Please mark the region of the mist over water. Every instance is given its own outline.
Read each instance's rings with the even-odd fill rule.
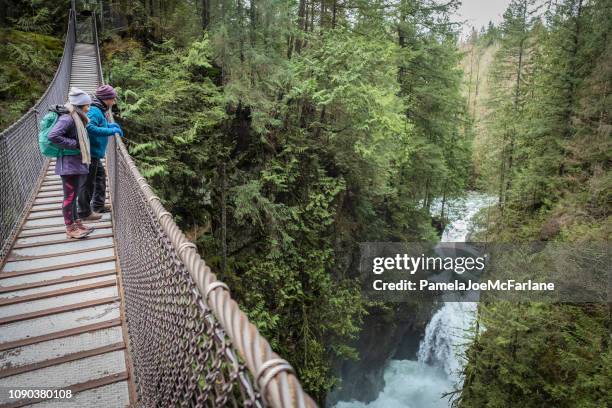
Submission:
[[[341,401],[334,408],[447,408],[451,405],[448,397],[443,399],[443,394],[452,390],[463,381],[459,373],[464,363],[457,358],[465,342],[465,331],[473,323],[476,310],[476,303],[462,302],[447,302],[433,315],[426,328],[424,337],[420,344],[417,356],[418,360],[392,360],[384,372],[385,386],[376,400],[369,403],[354,401]],[[449,202],[449,207],[445,209],[449,222],[442,235],[442,242],[464,242],[472,228],[472,219],[481,209],[493,205],[496,198],[479,193],[471,192],[464,198]],[[432,215],[440,215],[441,201],[435,201],[431,208]]]

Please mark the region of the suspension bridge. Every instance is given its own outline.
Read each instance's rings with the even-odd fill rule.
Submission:
[[[215,276],[198,253],[196,246],[185,237],[139,171],[120,138],[111,138],[105,161],[108,172],[107,202],[112,203],[112,212],[92,223],[96,231],[85,240],[66,240],[61,209],[63,193],[60,178],[54,174],[55,162],[40,155],[37,137],[39,123],[50,105],[65,103],[70,85],[91,92],[104,83],[98,44],[96,14],[78,15],[72,7],[61,61],[51,84],[35,106],[0,135],[0,407],[193,407],[316,407],[315,403],[303,390],[291,365],[276,354],[232,298],[229,288]]]

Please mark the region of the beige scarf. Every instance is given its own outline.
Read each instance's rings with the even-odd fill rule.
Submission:
[[[90,148],[90,143],[88,135],[85,126],[88,122],[88,118],[83,111],[82,111],[75,106],[67,102],[64,106],[69,112],[74,121],[76,128],[78,137],[79,147],[82,157],[82,163],[89,165],[91,163]]]

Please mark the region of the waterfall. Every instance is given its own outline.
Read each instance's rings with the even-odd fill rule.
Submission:
[[[449,401],[441,398],[443,394],[452,390],[455,385],[463,380],[459,374],[462,364],[457,357],[465,343],[465,331],[473,323],[477,305],[471,302],[446,302],[433,316],[427,325],[423,339],[420,343],[417,360],[392,360],[384,373],[385,386],[376,400],[369,403],[354,401],[341,401],[334,408],[449,408]],[[451,223],[445,227],[441,242],[464,242],[472,227],[471,221],[475,214],[483,208],[493,205],[496,200],[492,196],[471,192],[465,198],[453,201],[446,210]],[[434,201],[431,211],[435,215],[439,214],[441,203]]]
[[[463,350],[465,330],[469,328],[474,322],[477,304],[473,302],[446,302],[433,316],[427,326],[425,334],[418,351],[418,361],[425,364],[441,367],[453,382],[461,381],[457,373],[462,369],[462,364],[457,357]],[[451,221],[444,230],[441,242],[465,242],[473,227],[472,218],[483,208],[493,205],[495,201],[494,197],[472,192],[463,199],[458,200],[450,205],[448,212]],[[435,200],[432,206],[432,213],[440,212],[441,203]]]
[[[463,303],[459,302],[446,302],[441,309],[436,312],[427,325],[425,335],[420,345],[418,353],[418,362],[421,363],[442,368],[450,380],[460,381],[458,374],[463,364],[458,360],[457,356],[460,352],[461,346],[465,341],[465,330],[470,327],[474,320],[476,309],[476,303],[468,302]]]

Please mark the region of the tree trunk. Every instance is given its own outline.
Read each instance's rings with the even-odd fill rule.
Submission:
[[[326,21],[325,15],[327,11],[325,0],[321,0],[320,3],[320,23],[321,33],[322,31],[322,30],[325,25],[325,19]]]
[[[429,178],[426,179],[425,187],[423,203],[423,208],[429,210],[429,202],[428,204],[429,196]]]
[[[325,119],[326,113],[326,106],[324,105],[321,112],[319,121],[319,125],[316,130],[315,133],[315,139],[318,140],[320,136],[322,126]]]
[[[256,34],[257,18],[255,4],[255,0],[250,0],[249,14],[250,24],[250,42],[251,52],[253,52],[256,47]],[[251,86],[255,87],[255,69],[252,58],[250,58]]]
[[[210,0],[202,0],[202,7],[201,14],[202,26],[203,30],[208,30],[210,25]]]
[[[444,213],[446,201],[447,193],[447,188],[448,180],[445,180],[445,184],[444,184],[442,200],[441,206],[440,221],[443,222],[444,222]]]
[[[303,32],[304,28],[304,20],[306,4],[306,0],[300,0],[299,2],[298,13],[298,32]],[[300,54],[301,50],[301,38],[296,38],[295,41],[295,46],[294,46],[296,53]],[[299,34],[297,36],[301,37]]]
[[[255,0],[250,0],[249,14],[250,22],[250,44],[252,48],[255,48],[256,36],[256,24],[257,24]]]
[[[572,48],[570,56],[570,68],[569,77],[573,79],[576,75],[577,67],[577,58],[581,29],[580,21],[583,7],[583,0],[578,0],[578,4],[575,19],[576,20],[574,33],[573,34]],[[567,101],[565,116],[566,129],[565,130],[565,136],[569,138],[571,130],[571,119],[576,89],[576,81],[570,81],[570,90]]]
[[[334,29],[336,25],[337,9],[337,0],[333,0],[332,13],[332,29]]]
[[[518,58],[518,62],[516,74],[515,92],[513,106],[514,104],[514,126],[519,117],[520,113],[521,85],[521,81],[525,49],[525,43],[527,36],[527,7],[528,5],[527,0],[524,0],[523,5],[523,14],[522,18],[523,28],[523,36],[519,43]],[[515,142],[517,132],[515,126],[509,134],[509,146],[507,154],[507,168],[506,185],[505,190],[509,192],[512,182],[512,174],[513,158]]]
[[[506,131],[504,131],[504,135],[502,143],[502,148],[500,160],[500,169],[499,192],[498,203],[500,210],[503,215],[503,211],[505,203],[505,199],[504,195],[505,193],[504,189],[505,185],[505,167],[506,155],[505,157],[506,150],[506,146],[505,146],[507,142]]]
[[[314,24],[315,6],[315,0],[311,0],[310,9],[310,32],[313,32],[314,30]]]
[[[222,165],[222,179],[221,202],[221,233],[222,255],[222,261],[221,270],[225,273],[227,262],[227,229],[226,206],[226,191],[227,187],[226,172],[226,165],[224,162]]]
[[[480,59],[481,57],[480,52],[477,57],[477,68],[475,86],[475,90],[473,102],[472,118],[473,118],[474,122],[476,118],[476,112],[477,100],[479,93],[479,73]]]
[[[473,42],[472,45],[470,55],[470,72],[468,82],[468,92],[467,105],[469,110],[469,108],[471,103],[471,99],[472,93],[471,94],[472,86],[473,70],[474,50],[476,46]]]
[[[304,32],[308,32],[309,28],[310,18],[310,12],[311,8],[309,8],[309,6],[307,2],[305,4],[304,27]],[[314,1],[311,2],[314,3]]]

